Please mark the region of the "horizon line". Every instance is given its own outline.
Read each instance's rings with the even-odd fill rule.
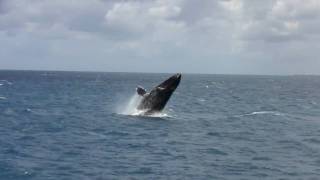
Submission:
[[[44,72],[46,71],[51,72],[75,72],[94,73],[131,73],[154,74],[171,74],[178,73],[194,75],[230,75],[249,76],[320,76],[320,74],[297,74],[299,73],[293,74],[264,74],[244,73],[207,73],[187,72],[151,72],[145,71],[141,72],[135,71],[109,71],[89,70],[64,70],[44,69],[43,70],[37,69],[4,69],[0,68],[0,71],[17,71]]]

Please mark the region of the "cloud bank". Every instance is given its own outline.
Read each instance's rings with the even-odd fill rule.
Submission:
[[[72,0],[68,1],[60,0],[0,0],[0,69],[30,69],[110,71],[159,72],[177,72],[243,74],[320,74],[320,60],[317,55],[320,48],[320,0],[272,0],[260,1],[238,0],[205,0],[201,1],[183,0],[119,1],[111,0]]]

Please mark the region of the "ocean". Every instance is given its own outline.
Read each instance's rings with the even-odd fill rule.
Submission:
[[[208,75],[182,74],[181,84],[174,93],[163,112],[152,116],[142,116],[133,112],[138,99],[135,94],[137,84],[150,89],[172,75],[170,74],[79,72],[29,71],[6,71],[2,70],[0,76],[0,180],[30,179],[35,180],[130,179],[233,179],[237,180],[242,179],[320,179],[320,76],[265,76],[243,75]]]

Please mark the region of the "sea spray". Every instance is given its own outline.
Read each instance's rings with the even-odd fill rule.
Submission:
[[[139,95],[135,94],[134,95],[130,97],[128,102],[123,106],[122,107],[120,111],[119,112],[120,114],[129,115],[134,115],[140,112],[139,111],[137,108],[137,107],[140,102],[142,98]]]
[[[146,114],[146,111],[148,110],[138,110],[137,108],[142,99],[142,97],[136,94],[133,94],[126,103],[120,107],[118,107],[118,113],[120,114],[134,116],[140,116],[157,117],[170,117],[165,113],[161,112],[157,112],[150,114],[151,113]]]

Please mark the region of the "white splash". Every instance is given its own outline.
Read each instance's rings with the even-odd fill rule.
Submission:
[[[138,111],[137,107],[141,100],[141,97],[139,95],[135,94],[129,98],[129,100],[125,103],[121,103],[121,105],[119,105],[118,109],[118,113],[121,114],[127,115],[131,115],[139,113],[139,109]]]
[[[161,112],[151,113],[153,114],[147,113],[146,114],[147,110],[138,110],[137,108],[142,99],[142,97],[136,94],[135,94],[129,98],[128,102],[123,105],[122,106],[118,108],[118,114],[133,116],[139,116],[156,117],[168,117],[170,116],[165,113]]]

